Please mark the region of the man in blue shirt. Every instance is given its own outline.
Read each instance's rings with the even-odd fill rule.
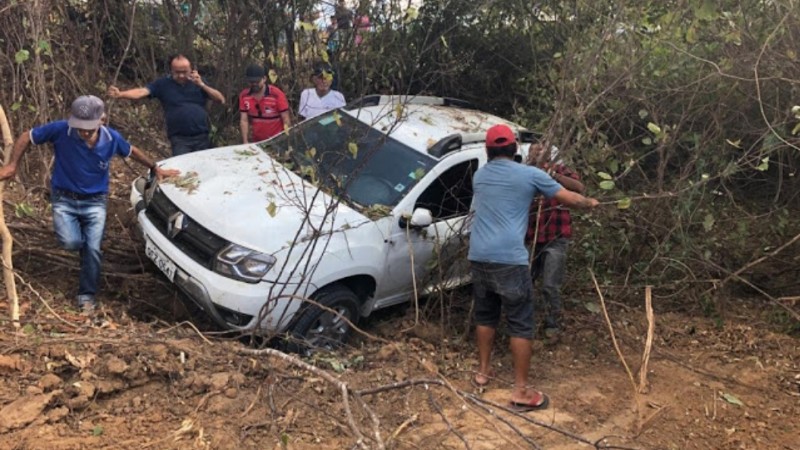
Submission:
[[[475,306],[476,335],[479,357],[479,368],[473,380],[474,384],[482,388],[493,378],[490,361],[494,338],[501,313],[501,306],[505,309],[510,337],[510,346],[514,371],[514,387],[511,397],[511,406],[523,411],[529,411],[546,408],[549,401],[546,394],[526,388],[532,351],[533,323],[533,289],[528,265],[529,255],[524,243],[530,203],[536,195],[540,194],[572,207],[591,208],[597,205],[598,201],[567,190],[540,169],[515,162],[513,158],[517,151],[516,135],[507,125],[495,125],[486,132],[487,163],[476,172],[473,179],[474,193],[473,203],[474,215],[472,224],[468,257],[471,267]]]
[[[138,148],[128,143],[117,131],[102,125],[105,116],[103,101],[94,96],[80,96],[73,102],[69,119],[52,122],[36,127],[23,133],[15,142],[10,160],[0,171],[0,180],[5,180],[15,175],[18,163],[30,143],[37,145],[51,142],[54,149],[54,164],[51,181],[51,197],[54,231],[62,247],[66,249],[80,252],[81,262],[77,300],[80,308],[88,314],[93,313],[97,303],[96,296],[101,267],[101,245],[106,215],[106,203],[109,181],[109,163],[114,155],[132,158],[152,170],[158,177],[179,175],[179,171],[163,169],[158,166]]]
[[[171,75],[154,81],[146,86],[122,91],[113,85],[108,88],[108,95],[113,98],[140,99],[148,96],[159,100],[164,111],[168,137],[171,143],[173,156],[211,148],[209,136],[209,121],[206,109],[206,101],[210,99],[224,104],[225,98],[220,92],[207,84],[192,65],[188,58],[179,54],[169,60]]]

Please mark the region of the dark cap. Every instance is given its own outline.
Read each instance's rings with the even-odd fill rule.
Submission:
[[[100,98],[90,95],[78,97],[71,105],[71,113],[68,120],[69,127],[78,129],[91,130],[97,129],[101,124],[104,112],[104,103]]]
[[[261,80],[266,74],[263,66],[255,64],[250,64],[246,69],[246,78],[248,82],[257,82]]]
[[[487,130],[486,137],[486,147],[489,148],[504,147],[516,142],[516,136],[513,130],[506,125],[500,124],[492,127]]]
[[[330,64],[323,61],[319,61],[314,64],[312,74],[315,76],[319,76],[323,74],[323,72],[331,74],[334,72]]]

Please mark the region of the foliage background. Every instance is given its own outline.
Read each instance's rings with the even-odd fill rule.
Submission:
[[[461,98],[534,129],[560,148],[560,156],[582,174],[591,194],[608,204],[599,211],[579,217],[578,236],[573,243],[568,294],[590,287],[586,267],[592,267],[607,291],[622,301],[646,284],[657,285],[657,307],[687,309],[723,318],[725,294],[753,295],[771,322],[793,333],[799,330],[796,302],[800,289],[798,198],[800,65],[796,43],[800,41],[800,8],[795,0],[557,1],[501,0],[426,0],[419,8],[397,0],[351,4],[359,14],[369,14],[373,26],[358,46],[353,31],[344,35],[342,49],[331,58],[339,74],[340,88],[349,100],[370,93],[420,93]],[[310,62],[324,57],[325,38],[310,25],[322,2],[303,0],[130,1],[114,0],[7,0],[0,4],[0,97],[16,134],[39,122],[62,118],[74,96],[89,93],[103,97],[108,84],[137,87],[166,72],[167,55],[177,52],[188,54],[202,72],[230,101],[211,110],[218,145],[238,142],[236,96],[243,87],[243,68],[251,61],[263,62],[275,71],[275,81],[295,104],[308,80]],[[111,123],[145,148],[166,154],[160,109],[155,102],[110,103]],[[47,152],[29,152],[20,177],[28,189],[46,186]]]

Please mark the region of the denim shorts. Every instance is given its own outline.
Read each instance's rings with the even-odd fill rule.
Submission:
[[[471,262],[471,269],[474,299],[475,303],[475,320],[478,325],[496,328],[500,320],[501,314],[501,308],[505,310],[510,336],[528,339],[532,339],[534,328],[534,319],[533,292],[530,274],[528,267],[503,264]]]

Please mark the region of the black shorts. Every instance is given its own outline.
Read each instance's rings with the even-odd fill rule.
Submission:
[[[501,308],[505,309],[510,336],[523,338],[532,339],[534,328],[534,315],[532,283],[528,267],[503,264],[471,262],[471,270],[475,308],[475,320],[477,324],[497,328],[501,315]]]

